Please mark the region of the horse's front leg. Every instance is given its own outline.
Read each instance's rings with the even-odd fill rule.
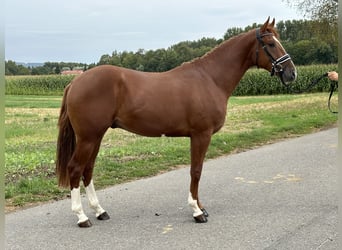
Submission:
[[[203,133],[191,136],[191,165],[190,174],[191,176],[190,191],[188,199],[188,203],[193,210],[193,217],[197,223],[203,223],[207,222],[207,217],[209,216],[207,212],[203,207],[199,200],[198,190],[203,164],[204,158],[210,142],[211,138],[211,133]]]

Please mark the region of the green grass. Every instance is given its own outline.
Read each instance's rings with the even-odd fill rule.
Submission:
[[[17,95],[19,96],[13,95],[7,95],[6,98],[6,108],[55,108],[59,108],[61,104],[61,97],[59,96],[42,96],[36,95],[38,96],[32,95],[27,96],[23,95]]]
[[[20,206],[47,200],[64,198],[70,191],[58,188],[55,173],[55,158],[57,131],[57,123],[61,97],[51,96],[6,96],[5,129],[5,156],[6,160],[5,173],[5,194],[7,207]],[[245,150],[282,139],[301,135],[336,125],[337,116],[328,111],[326,103],[328,97],[326,92],[318,94],[265,96],[249,97],[230,97],[226,122],[221,131],[214,135],[206,157],[211,158]],[[171,138],[167,137],[155,138],[142,137],[119,129],[114,130],[109,129],[103,140],[94,171],[94,179],[97,189],[171,170],[180,165],[188,165],[190,161],[188,138]],[[332,103],[338,103],[335,98]]]

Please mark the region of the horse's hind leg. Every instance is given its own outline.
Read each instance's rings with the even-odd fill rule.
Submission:
[[[83,181],[88,199],[90,207],[95,211],[97,219],[100,220],[107,220],[110,218],[107,212],[103,209],[99,203],[95,190],[92,177],[95,160],[98,152],[101,140],[100,140],[95,148],[91,159],[89,164],[87,165],[83,175]]]
[[[75,212],[78,218],[78,225],[81,227],[90,227],[91,223],[87,216],[84,213],[81,201],[80,188],[80,182],[81,178],[84,174],[84,172],[89,163],[93,161],[92,156],[94,155],[94,151],[96,151],[95,158],[97,153],[98,149],[97,141],[93,141],[85,140],[81,138],[77,138],[77,144],[73,155],[68,165],[71,193],[72,211]]]
[[[93,182],[93,180],[91,180],[88,186],[85,187],[85,189],[88,199],[90,207],[95,211],[97,219],[100,220],[106,220],[110,219],[110,218],[107,212],[103,209],[99,203],[95,190]]]

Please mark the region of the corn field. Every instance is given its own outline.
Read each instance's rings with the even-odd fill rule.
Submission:
[[[6,87],[5,93],[8,95],[55,95],[57,96],[62,95],[65,87],[75,76],[73,75],[46,75],[42,76],[5,76],[5,89]]]
[[[6,95],[62,95],[65,87],[75,76],[69,75],[47,75],[43,76],[6,76]],[[277,77],[270,77],[268,72],[264,70],[253,68],[246,72],[237,88],[232,95],[239,96],[270,95],[291,93],[289,89],[283,86]],[[337,70],[337,64],[331,64],[329,65],[321,65],[299,66],[297,67],[298,77],[296,81],[291,84],[291,89],[295,91],[304,89],[313,81],[328,71]],[[309,92],[322,92],[329,91],[330,83],[328,79],[324,78]]]
[[[246,72],[237,88],[235,89],[234,94],[236,96],[243,96],[266,95],[283,94],[292,93],[292,91],[298,91],[303,90],[314,80],[318,78],[328,71],[337,71],[337,64],[331,64],[329,65],[319,65],[301,66],[297,66],[297,80],[290,84],[290,88],[286,88],[280,81],[279,77],[270,77],[269,73],[264,70],[258,69],[251,69]],[[325,92],[329,91],[330,86],[330,82],[328,78],[324,78],[309,91],[311,92]]]

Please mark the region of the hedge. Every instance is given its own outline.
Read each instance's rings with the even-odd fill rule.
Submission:
[[[69,75],[49,75],[45,76],[6,76],[6,94],[11,95],[62,95],[65,87],[75,76]],[[269,73],[261,69],[252,68],[246,72],[237,88],[234,91],[233,95],[240,96],[263,95],[270,95],[291,93],[290,89],[283,86],[279,79],[276,77],[270,77]],[[295,91],[304,89],[313,81],[328,71],[337,70],[337,64],[331,64],[329,65],[321,65],[297,66],[298,76],[296,81],[292,83],[290,88]],[[328,79],[324,78],[309,92],[324,92],[329,91],[330,84]]]

